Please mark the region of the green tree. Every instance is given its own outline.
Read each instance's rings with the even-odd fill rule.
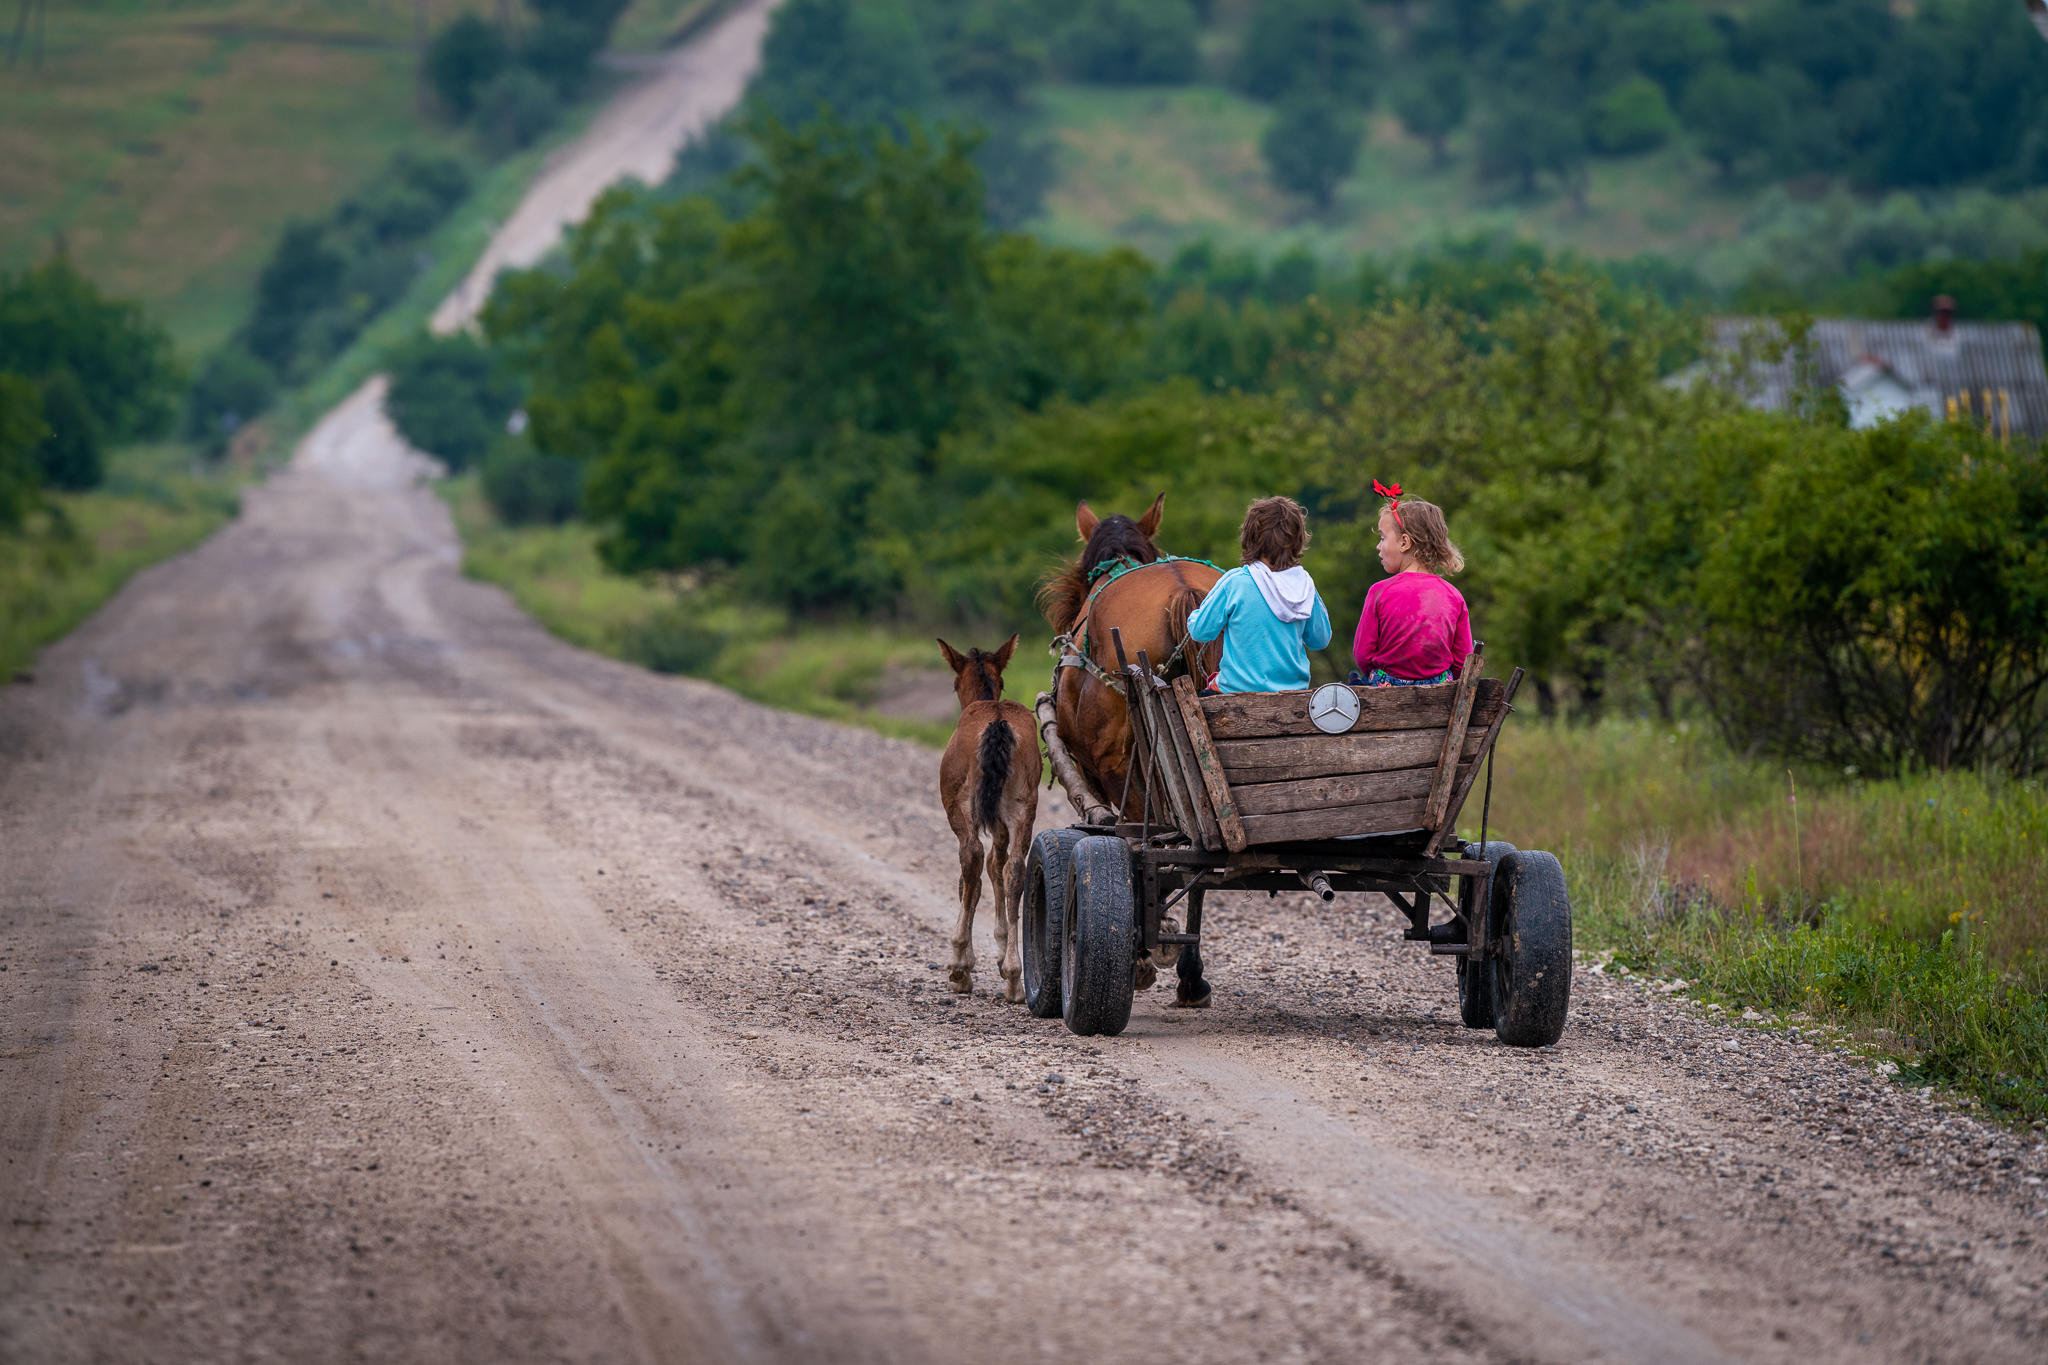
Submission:
[[[921,31],[903,0],[788,0],[774,13],[762,51],[762,67],[749,88],[748,99],[759,110],[787,126],[801,125],[827,109],[848,125],[860,126],[924,115],[936,110],[941,89]]]
[[[1447,162],[1446,140],[1463,125],[1469,113],[1469,90],[1463,67],[1455,62],[1437,62],[1415,77],[1396,85],[1393,97],[1395,110],[1408,134],[1424,141],[1430,146],[1434,162],[1440,166]]]
[[[1284,99],[1261,141],[1261,150],[1276,186],[1311,199],[1321,210],[1331,206],[1337,187],[1355,169],[1364,136],[1364,121],[1357,109],[1327,93],[1313,90]]]
[[[1587,120],[1589,138],[1595,148],[1612,155],[1626,155],[1652,150],[1663,145],[1677,128],[1661,87],[1647,77],[1635,77],[1614,87],[1589,108]]]
[[[500,30],[474,13],[465,12],[440,29],[429,44],[424,60],[424,72],[438,99],[457,120],[466,119],[475,107],[477,96],[510,62],[510,51]]]
[[[41,413],[47,432],[34,454],[43,484],[64,491],[82,491],[99,485],[105,471],[100,428],[83,386],[68,370],[58,370],[46,376],[41,385]]]
[[[468,334],[440,337],[421,334],[392,356],[384,410],[411,445],[442,460],[451,470],[459,471],[478,461],[505,430],[507,419],[519,401],[519,388],[504,375],[496,357]]]
[[[184,429],[186,438],[201,443],[210,455],[220,455],[243,425],[267,410],[275,397],[276,379],[269,367],[239,344],[230,342],[216,350],[201,367],[188,395]]]
[[[1233,85],[1259,99],[1276,100],[1296,91],[1315,90],[1364,103],[1370,101],[1371,81],[1381,64],[1377,35],[1360,0],[1268,0],[1255,9],[1231,75]]]
[[[1513,180],[1524,197],[1535,194],[1540,175],[1550,174],[1583,205],[1585,156],[1584,136],[1576,120],[1564,112],[1544,106],[1508,105],[1493,110],[1480,126],[1477,139],[1479,177],[1487,181]]]
[[[1697,138],[1701,150],[1719,166],[1724,179],[1732,176],[1736,165],[1744,158],[1769,149],[1787,113],[1776,91],[1766,81],[1719,66],[1701,75],[1691,89],[1684,104],[1684,122]]]
[[[1107,84],[1181,84],[1193,79],[1199,67],[1198,28],[1194,11],[1185,0],[1082,0],[1075,14],[1057,34],[1054,45],[1059,66],[1078,79]]]
[[[161,434],[173,420],[179,379],[169,335],[132,302],[106,297],[65,259],[59,256],[38,267],[13,274],[0,274],[0,368],[42,383],[67,373],[96,430],[107,439],[124,440]]]
[[[1727,43],[1707,13],[1691,0],[1662,0],[1628,16],[1621,32],[1633,65],[1658,83],[1669,102],[1681,101],[1694,76],[1723,58]]]
[[[503,156],[529,146],[554,123],[561,109],[551,85],[527,67],[511,67],[500,73],[481,89],[477,97],[474,119],[476,129],[488,151]]]

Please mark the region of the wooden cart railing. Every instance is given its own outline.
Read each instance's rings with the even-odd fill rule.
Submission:
[[[1523,673],[1517,668],[1506,681],[1480,677],[1484,657],[1475,649],[1456,684],[1416,687],[1354,687],[1359,716],[1344,733],[1325,733],[1309,719],[1309,691],[1198,696],[1190,679],[1159,680],[1143,656],[1123,669],[1134,734],[1134,760],[1148,800],[1147,821],[1173,826],[1199,849],[1237,853],[1254,846],[1353,836],[1416,833],[1424,856],[1433,857],[1449,839],[1472,782],[1497,737]],[[1107,812],[1099,797],[1083,785],[1075,806]],[[1054,770],[1064,783],[1072,766],[1055,753]]]

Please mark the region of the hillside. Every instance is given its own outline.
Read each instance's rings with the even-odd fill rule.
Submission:
[[[395,149],[437,150],[461,145],[425,105],[416,79],[420,15],[439,26],[464,8],[487,12],[490,5],[443,0],[429,9],[409,0],[133,0],[127,3],[51,7],[40,67],[30,47],[0,85],[0,270],[40,260],[58,243],[107,293],[140,299],[167,324],[186,355],[200,355],[221,342],[246,314],[256,275],[288,219],[320,216],[365,182]],[[652,48],[701,0],[638,0],[617,31],[619,46]]]

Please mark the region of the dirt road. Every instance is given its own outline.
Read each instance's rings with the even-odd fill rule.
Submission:
[[[977,994],[944,990],[954,858],[935,797],[936,755],[578,653],[548,637],[493,590],[462,580],[448,517],[379,413],[374,385],[333,413],[215,541],[143,575],[0,702],[0,1361],[429,1360],[1378,1360],[2038,1360],[2048,1321],[2044,1155],[1798,1040],[1722,1026],[1637,985],[1582,971],[1571,1026],[1558,1049],[1516,1053],[1457,1026],[1448,970],[1401,945],[1386,907],[1213,896],[1215,1009],[1172,1012],[1169,986],[1142,998],[1124,1038],[1083,1042],[999,1002],[986,932]]]
[[[0,699],[0,1253],[0,1359],[968,1359],[1170,1352],[1174,1359],[2039,1359],[2044,1322],[2043,1155],[1790,1039],[1713,1025],[1664,997],[1582,971],[1572,1026],[1557,1050],[1515,1052],[1457,1026],[1448,970],[1399,945],[1391,911],[1243,897],[1213,900],[1215,1009],[1176,1013],[1153,991],[1122,1039],[1081,1042],[998,1001],[984,934],[982,988],[963,1000],[942,987],[954,859],[934,795],[935,755],[582,654],[546,636],[495,591],[460,578],[451,526],[369,391],[336,412],[213,543],[146,574]]]

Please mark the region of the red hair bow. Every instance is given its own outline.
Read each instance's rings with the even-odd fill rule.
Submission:
[[[1375,478],[1371,483],[1375,494],[1390,498],[1400,498],[1402,491],[1400,484],[1396,482],[1390,486],[1382,484]]]

